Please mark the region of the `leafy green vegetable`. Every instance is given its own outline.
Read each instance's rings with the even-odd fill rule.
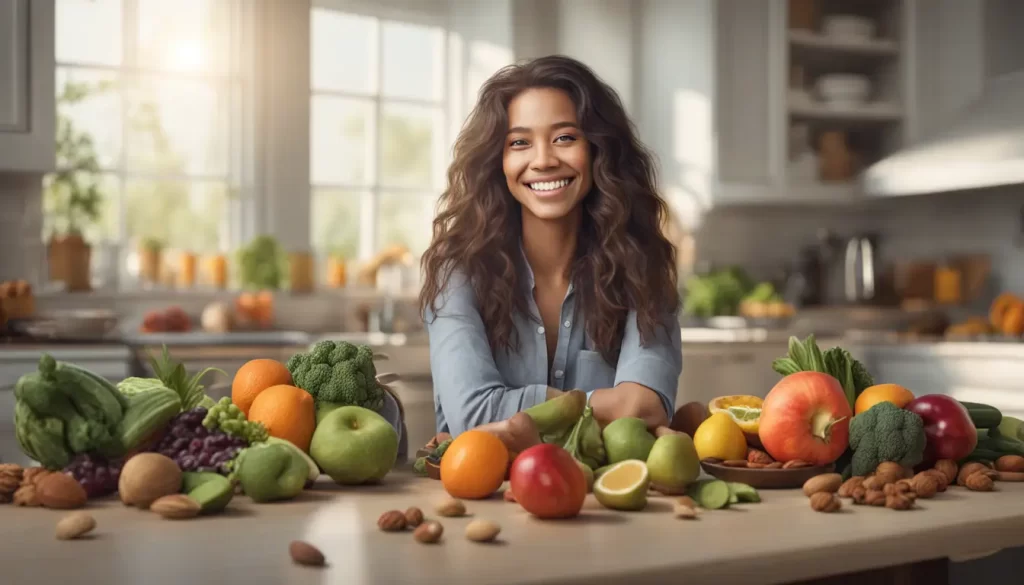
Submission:
[[[913,467],[922,461],[926,442],[923,419],[915,413],[900,408],[887,401],[874,405],[870,409],[855,416],[850,423],[849,444],[853,452],[852,461],[852,475],[867,476],[882,462],[887,461],[895,462],[905,467]]]
[[[724,315],[735,315],[741,302],[751,288],[752,283],[745,273],[740,268],[728,268],[710,274],[690,277],[684,285],[685,293],[683,308],[686,314],[698,317],[710,317]]]
[[[165,345],[162,349],[162,354],[159,360],[150,355],[149,362],[156,376],[164,386],[178,393],[182,403],[182,409],[188,411],[200,405],[206,397],[201,381],[207,374],[215,372],[228,376],[225,372],[217,368],[209,367],[189,378],[188,373],[183,363],[174,361]]]
[[[159,379],[153,378],[129,377],[124,379],[116,385],[118,390],[126,396],[130,396],[146,392],[150,390],[165,388],[167,387]]]
[[[584,409],[583,414],[574,426],[568,438],[563,444],[563,448],[579,461],[594,470],[602,466],[607,459],[600,426],[594,418],[592,407],[588,404]]]
[[[846,350],[840,347],[833,347],[822,353],[818,346],[814,335],[810,334],[803,342],[794,336],[790,337],[788,355],[773,361],[772,369],[784,377],[802,371],[811,371],[829,374],[838,380],[851,407],[854,407],[856,399],[864,389],[874,385],[874,381],[867,369]]]
[[[372,348],[367,345],[356,345],[346,341],[325,340],[317,343],[308,351],[294,354],[287,363],[287,368],[291,374],[295,385],[313,396],[318,408],[355,405],[379,412],[384,406],[385,392],[377,382]]]

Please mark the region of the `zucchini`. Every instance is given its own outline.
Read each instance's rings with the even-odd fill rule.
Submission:
[[[117,428],[116,433],[126,451],[131,451],[137,447],[145,440],[164,427],[181,411],[182,406],[180,398],[175,391],[165,388],[159,388],[133,395],[128,398],[129,404]]]
[[[989,405],[979,403],[959,401],[966,408],[975,427],[979,429],[989,429],[998,427],[1002,420],[1002,413],[996,408]]]

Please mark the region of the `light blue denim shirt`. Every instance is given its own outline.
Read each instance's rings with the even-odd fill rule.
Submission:
[[[585,332],[585,325],[576,304],[577,297],[571,285],[562,304],[555,356],[549,371],[545,329],[539,322],[517,314],[514,321],[519,340],[519,351],[491,351],[475,294],[464,274],[456,271],[438,301],[436,314],[428,308],[424,317],[428,334],[437,432],[447,432],[455,436],[479,425],[507,419],[515,413],[545,401],[547,386],[564,390],[579,389],[591,393],[597,389],[613,387],[624,382],[633,382],[650,388],[660,395],[669,418],[674,414],[674,403],[682,367],[680,329],[677,314],[665,314],[667,328],[657,327],[657,337],[641,347],[635,311],[628,313],[618,361],[613,365],[605,361]],[[534,282],[532,271],[527,268],[524,290],[532,316],[540,315],[533,296]]]

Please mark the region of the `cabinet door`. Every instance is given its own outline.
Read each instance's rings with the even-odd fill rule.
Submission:
[[[0,3],[0,171],[49,171],[55,166],[55,66],[54,53],[55,21],[54,0],[6,0]]]
[[[780,102],[784,55],[780,54],[777,29],[783,22],[785,7],[780,0],[750,2],[746,0],[719,0],[716,4],[716,65],[715,118],[717,129],[718,176],[725,196],[743,186],[769,186],[777,177],[780,163],[774,159],[783,144],[781,127],[782,111]]]

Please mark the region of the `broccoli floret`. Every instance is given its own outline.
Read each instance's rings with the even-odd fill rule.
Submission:
[[[881,462],[888,461],[896,462],[905,467],[913,467],[922,461],[926,442],[923,420],[919,415],[900,408],[889,402],[882,402],[855,416],[850,424],[849,446],[853,450],[852,467],[852,475],[866,476],[873,472]]]
[[[318,407],[326,402],[335,405],[356,405],[376,411],[382,410],[384,403],[384,391],[377,383],[372,347],[364,345],[356,345],[346,341],[322,341],[315,344],[309,351],[292,356],[287,365],[295,384],[312,395]]]

